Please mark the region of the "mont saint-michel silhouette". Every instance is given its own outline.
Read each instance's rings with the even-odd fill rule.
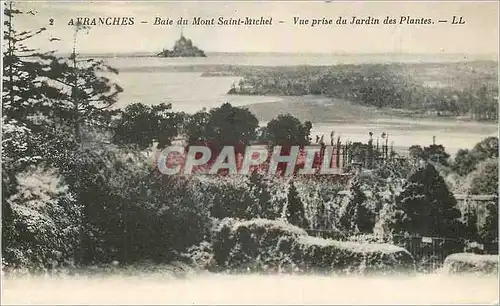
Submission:
[[[206,57],[204,51],[200,49],[193,45],[192,41],[184,36],[182,30],[181,31],[180,38],[176,41],[172,50],[164,49],[156,55],[158,56],[163,57]]]

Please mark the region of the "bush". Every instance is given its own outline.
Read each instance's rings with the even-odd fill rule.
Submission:
[[[204,241],[200,243],[189,248],[185,254],[183,254],[188,260],[191,263],[197,268],[204,269],[210,269],[214,264],[214,258],[212,245],[208,241]]]
[[[321,179],[317,177],[311,178],[308,176],[302,176],[294,179],[297,190],[305,209],[305,216],[309,223],[311,228],[316,229],[328,229],[335,230],[336,228],[338,216],[337,211],[341,204],[342,198],[338,193],[344,188],[343,183],[339,182],[333,182],[330,180],[323,178]]]
[[[18,185],[15,193],[8,198],[3,199],[10,209],[11,219],[3,224],[3,253],[2,259],[3,269],[8,270],[23,268],[40,271],[61,266],[72,266],[74,257],[78,242],[78,233],[80,208],[74,200],[68,191],[68,187],[57,171],[53,169],[44,169],[40,167],[33,167],[17,175]]]
[[[293,242],[297,237],[307,235],[305,231],[295,226],[286,223],[280,220],[255,219],[247,221],[240,221],[228,218],[223,220],[214,234],[214,239],[213,246],[215,263],[218,269],[228,269],[232,271],[280,271],[284,269],[288,269],[293,265],[286,254],[290,252]]]
[[[343,242],[308,236],[304,230],[279,220],[256,219],[247,221],[240,221],[232,219],[224,219],[215,233],[213,246],[215,263],[219,269],[228,269],[234,272],[316,272],[365,273],[377,271],[399,271],[413,268],[413,259],[409,252],[402,248],[393,245],[349,242]]]
[[[480,243],[489,243],[498,239],[498,201],[494,199],[492,201],[482,202],[470,200],[462,205],[462,210],[470,214],[471,210],[475,215],[469,215],[468,225],[472,228],[476,226],[477,236],[471,238],[477,238]],[[477,168],[466,177],[459,191],[459,192],[474,195],[498,195],[498,159],[490,158],[478,163]]]
[[[287,200],[287,196],[283,183],[265,177],[257,174],[252,174],[252,176],[220,177],[213,178],[193,179],[193,181],[197,181],[198,188],[197,195],[197,200],[210,209],[210,216],[220,219],[229,218],[248,219],[257,218],[276,219],[280,217]]]
[[[450,255],[445,259],[443,268],[445,272],[450,273],[466,273],[491,274],[495,275],[498,273],[499,255],[483,255],[468,253],[458,253]]]
[[[108,146],[102,149],[98,147],[77,152],[73,158],[69,160],[66,171],[66,176],[78,202],[84,207],[83,212],[84,233],[79,252],[79,264],[95,264],[108,263],[114,260],[129,264],[142,260],[165,263],[178,258],[179,253],[184,252],[190,247],[208,238],[211,224],[208,211],[196,197],[200,192],[196,183],[191,180],[175,176],[160,175],[151,170],[148,160],[138,152],[112,146]]]
[[[408,251],[400,247],[388,244],[347,242],[343,242],[313,237],[300,237],[297,242],[295,252],[297,256],[305,265],[305,269],[312,270],[332,269],[337,271],[352,273],[389,272],[406,271],[413,268],[413,258]]]

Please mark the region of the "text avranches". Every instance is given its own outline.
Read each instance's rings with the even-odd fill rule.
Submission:
[[[129,17],[107,16],[102,16],[100,17],[77,17],[69,19],[68,24],[72,26],[77,24],[85,26],[97,26],[101,25],[106,26],[120,26],[135,25],[135,17]]]

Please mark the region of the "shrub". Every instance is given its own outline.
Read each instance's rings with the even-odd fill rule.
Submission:
[[[256,218],[277,219],[281,215],[287,200],[287,195],[280,180],[275,181],[258,174],[254,174],[249,177],[243,176],[229,177],[215,177],[217,178],[205,177],[202,179],[193,179],[198,184],[196,195],[199,202],[210,209],[210,215],[215,218],[221,219],[228,218],[249,219]]]
[[[343,198],[338,194],[344,187],[342,182],[333,182],[327,179],[315,177],[311,178],[308,176],[302,176],[294,179],[295,186],[305,209],[305,216],[309,223],[311,228],[318,229],[336,229],[337,221],[338,217],[337,212]]]
[[[467,273],[490,274],[498,274],[499,255],[483,255],[468,253],[459,253],[450,255],[445,259],[444,266],[444,271],[448,273]]]
[[[53,268],[64,265],[72,267],[74,255],[78,242],[78,232],[80,208],[68,192],[68,187],[57,171],[53,169],[44,169],[40,167],[33,167],[17,175],[18,184],[16,192],[10,197],[2,200],[9,204],[12,219],[10,224],[5,224],[2,229],[6,231],[3,236],[3,251],[2,262],[6,269],[16,269],[22,267],[34,270],[43,270],[47,268]]]
[[[287,197],[287,202],[285,215],[289,223],[302,228],[309,228],[309,223],[307,219],[306,220],[304,205],[300,198],[296,188],[292,180],[289,187]]]
[[[286,254],[290,252],[293,242],[298,236],[307,235],[305,231],[299,228],[279,220],[254,219],[247,221],[238,221],[234,219],[226,219],[221,222],[219,227],[215,232],[213,245],[215,262],[218,268],[227,269],[234,271],[263,271],[272,270],[277,271],[288,268],[291,263],[287,258]]]
[[[339,221],[341,228],[349,232],[360,233],[371,233],[375,224],[375,213],[366,206],[367,198],[365,194],[361,189],[361,186],[358,180],[354,179],[350,187],[348,196],[345,198],[345,202],[341,208]]]
[[[189,248],[187,252],[183,256],[187,257],[188,261],[192,264],[197,268],[204,269],[209,269],[213,267],[214,263],[214,259],[213,248],[211,244],[206,241],[200,243]]]
[[[389,244],[346,242],[343,242],[313,237],[302,236],[298,240],[294,251],[307,270],[317,270],[330,269],[347,273],[393,272],[401,271],[402,272],[413,268],[413,259],[410,253],[406,250],[400,247]]]
[[[256,219],[247,221],[240,221],[226,218],[215,232],[213,246],[215,262],[219,268],[237,272],[255,271],[262,272],[315,272],[366,273],[376,271],[396,271],[405,270],[413,267],[413,259],[409,252],[402,248],[393,245],[349,242],[343,242],[308,236],[304,230],[279,220]]]

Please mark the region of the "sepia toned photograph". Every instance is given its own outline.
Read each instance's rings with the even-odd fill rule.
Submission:
[[[2,1],[2,116],[1,305],[239,305],[264,304],[365,305],[466,304],[499,305],[498,205],[499,1],[252,1]]]

